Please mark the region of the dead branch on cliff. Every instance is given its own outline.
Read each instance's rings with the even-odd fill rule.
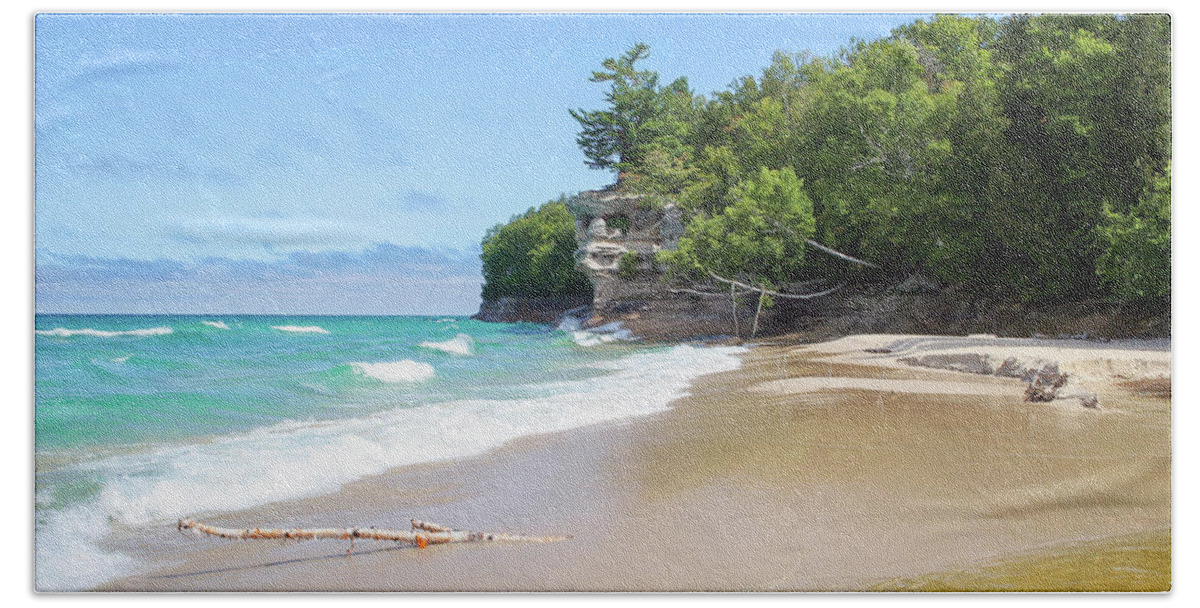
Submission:
[[[758,299],[750,338],[756,337],[760,316],[768,297],[789,299],[806,300],[832,294],[846,285],[845,281],[825,291],[801,294],[782,292],[722,277],[710,270],[705,269],[712,280],[730,285],[729,295],[732,309],[732,315],[735,335],[741,336],[737,311],[737,297],[757,292]],[[877,269],[877,265],[840,252],[809,238],[805,238],[805,243],[822,252],[846,261]],[[684,293],[704,297],[722,297],[726,294],[685,288],[669,289],[670,293]],[[785,225],[775,222],[776,227],[796,236],[795,231]],[[820,280],[804,281],[796,286],[813,284]]]
[[[872,268],[878,268],[880,267],[872,263],[861,260],[840,252],[821,244],[814,240],[806,238],[805,243],[823,252],[838,258]]]
[[[733,286],[740,287],[749,292],[757,292],[761,295],[767,295],[780,298],[806,300],[830,294],[845,286],[845,281],[832,288],[823,291],[805,294],[792,294],[780,292],[761,287],[755,286],[735,280],[722,277],[709,270],[708,275],[715,280]]]
[[[676,294],[687,294],[705,297],[729,297],[730,293],[720,292],[711,292],[685,288],[673,288],[668,290],[668,292]],[[754,293],[753,290],[744,290],[735,292],[734,297],[738,297],[752,293]]]
[[[803,238],[806,244],[826,254],[867,267],[878,269],[880,267],[873,263],[862,260],[841,252],[820,243],[810,238]],[[777,221],[772,221],[772,224],[777,228],[786,232],[794,237],[799,236],[793,229]]]
[[[353,527],[349,528],[275,529],[266,528],[238,529],[213,526],[185,518],[178,521],[177,530],[237,540],[308,540],[323,539],[350,540],[350,546],[346,555],[352,554],[355,539],[362,539],[408,543],[423,549],[430,544],[473,542],[509,542],[548,543],[569,540],[571,536],[528,536],[504,533],[493,533],[458,530],[412,518],[410,530],[391,530],[372,527],[364,528]]]
[[[708,269],[708,274],[712,279],[730,285],[730,298],[732,303],[735,328],[735,333],[740,334],[736,312],[737,302],[735,289],[740,287],[745,291],[741,293],[759,293],[751,334],[751,338],[756,336],[759,325],[759,320],[767,296],[780,298],[806,300],[830,294],[842,288],[846,283],[841,283],[834,287],[823,291],[804,294],[794,294],[781,292],[723,277]]]

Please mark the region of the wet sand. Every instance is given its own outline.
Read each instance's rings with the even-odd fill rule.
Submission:
[[[112,547],[154,558],[155,570],[105,585],[110,590],[505,591],[1020,589],[1076,589],[1082,576],[1101,589],[1128,588],[1129,570],[1159,572],[1138,579],[1137,590],[1162,590],[1169,582],[1171,508],[1170,343],[1106,345],[898,336],[858,336],[812,346],[759,346],[746,353],[742,369],[700,378],[690,395],[662,414],[517,441],[480,458],[403,468],[346,486],[336,494],[224,515],[182,514],[229,527],[406,526],[412,517],[464,529],[574,536],[567,542],[539,545],[472,543],[421,548],[360,540],[350,557],[341,541],[233,541],[185,536],[166,526],[160,533],[114,539]],[[1023,404],[1020,380],[911,367],[897,361],[906,355],[957,350],[1053,356],[1100,400],[1101,410],[1084,409],[1075,400]],[[1094,545],[1121,556],[1108,561],[1092,559]],[[1030,571],[1066,573],[1029,579]],[[868,354],[863,349],[882,347],[892,353]]]

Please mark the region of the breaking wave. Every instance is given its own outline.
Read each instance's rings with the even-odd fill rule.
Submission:
[[[419,344],[419,346],[442,351],[451,354],[467,356],[473,354],[475,341],[472,337],[464,333],[459,333],[456,337],[445,341],[439,342],[426,341]]]
[[[400,382],[419,382],[433,378],[436,374],[432,365],[426,363],[409,360],[373,363],[357,362],[350,363],[351,367],[359,374],[385,382],[395,383]]]

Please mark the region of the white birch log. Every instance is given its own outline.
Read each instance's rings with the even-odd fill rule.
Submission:
[[[348,554],[352,552],[354,539],[362,539],[411,543],[423,548],[429,544],[468,542],[509,542],[548,543],[569,540],[571,536],[529,536],[510,534],[455,530],[444,526],[415,519],[411,520],[412,530],[394,530],[374,528],[314,528],[276,529],[266,528],[238,529],[213,526],[185,518],[178,521],[177,526],[178,530],[230,539],[245,540],[285,540],[289,539],[304,540],[326,539],[349,540],[351,544]]]

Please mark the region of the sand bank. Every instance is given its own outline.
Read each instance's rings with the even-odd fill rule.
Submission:
[[[228,541],[181,536],[171,527],[153,535],[113,539],[114,547],[152,557],[158,565],[154,571],[114,582],[107,589],[156,590],[853,590],[921,587],[995,588],[1034,567],[1013,559],[1068,559],[1082,543],[1149,537],[1155,559],[1128,558],[1086,566],[1086,577],[1114,583],[1129,568],[1162,570],[1170,536],[1170,403],[1159,385],[1170,376],[1169,343],[1096,344],[904,336],[857,336],[819,345],[756,347],[746,354],[740,370],[703,377],[672,410],[650,417],[521,440],[479,458],[400,469],[346,486],[333,495],[205,518],[219,526],[399,526],[414,517],[463,528],[575,537],[550,545],[454,545],[424,549],[361,541],[350,558],[341,543]],[[905,356],[961,351],[997,357],[1053,357],[1100,396],[1101,410],[1086,410],[1073,401],[1023,404],[1020,380],[915,367],[898,361]],[[1161,588],[1169,578],[1160,575],[1139,588]],[[1157,378],[1158,393],[1136,388]],[[1018,572],[997,576],[995,563]],[[1053,579],[1033,586],[1055,588]]]

